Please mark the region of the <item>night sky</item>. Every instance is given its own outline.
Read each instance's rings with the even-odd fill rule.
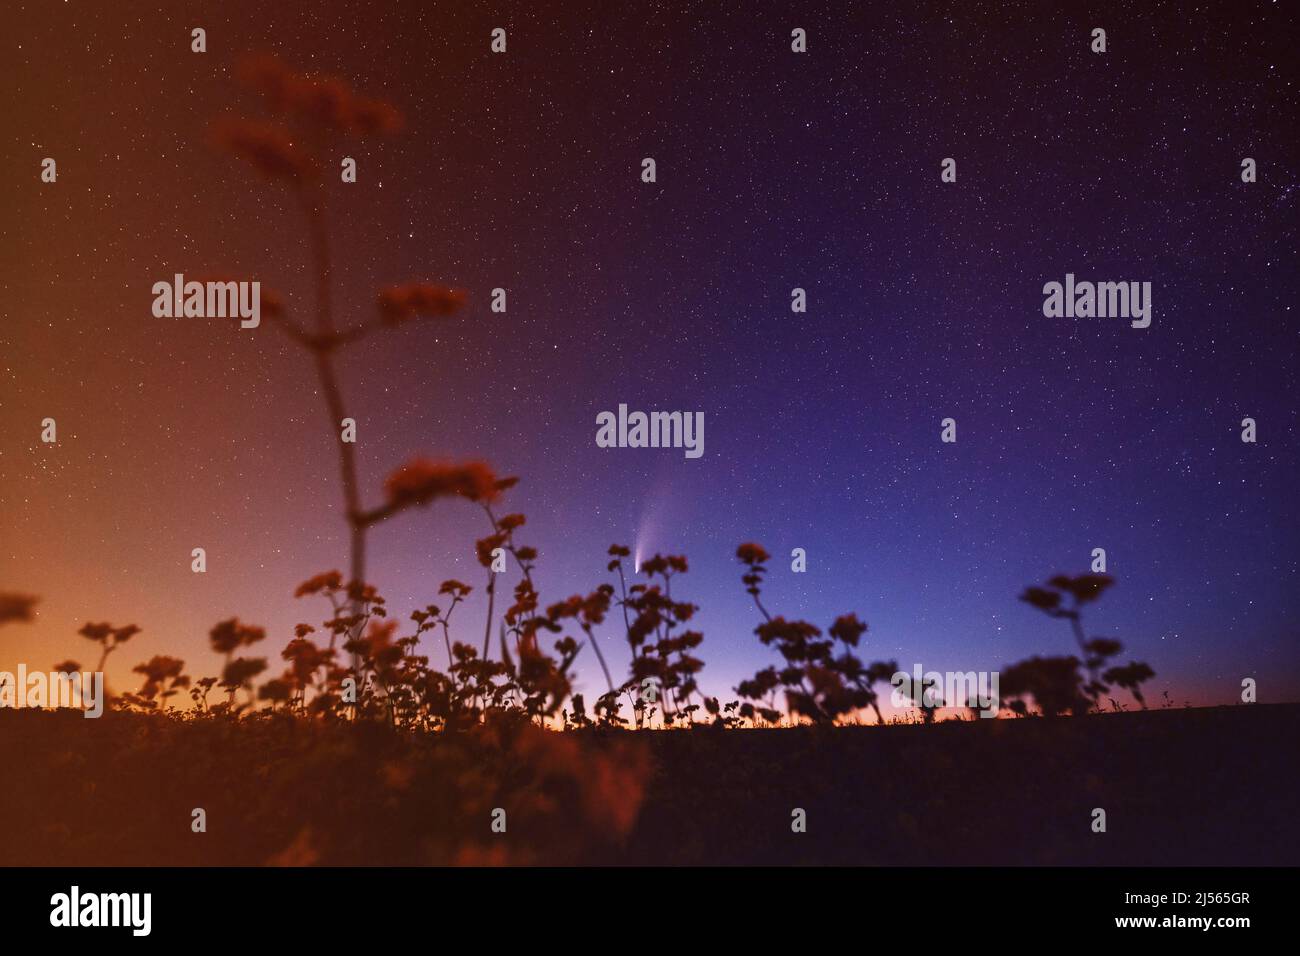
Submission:
[[[343,372],[367,503],[378,504],[383,477],[412,455],[484,459],[522,480],[506,501],[529,518],[518,539],[541,550],[536,578],[545,603],[597,586],[611,542],[690,557],[673,595],[700,604],[704,689],[719,696],[777,656],[758,643],[734,548],[754,539],[774,554],[764,601],[771,611],[822,625],[852,609],[871,625],[863,655],[931,669],[996,669],[1031,654],[1071,654],[1070,631],[1015,599],[1055,572],[1083,573],[1100,546],[1118,583],[1084,619],[1089,633],[1116,637],[1157,671],[1147,699],[1228,704],[1252,676],[1264,701],[1300,699],[1296,258],[1298,119],[1295,7],[1279,3],[1069,5],[906,4],[886,13],[814,4],[624,4],[318,3],[315,15],[286,3],[21,2],[8,7],[0,50],[5,106],[0,261],[0,589],[41,595],[38,622],[0,631],[0,670],[96,656],[75,630],[90,619],[145,628],[111,663],[110,685],[134,686],[128,667],[157,653],[185,657],[193,674],[218,673],[207,629],[229,615],[268,627],[273,670],[296,621],[321,622],[325,605],[292,600],[297,582],[347,561],[333,433],[307,356],[268,323],[251,332],[214,319],[154,319],[150,286],[177,273],[259,279],[309,317],[312,275],[303,218],[287,191],[208,145],[208,124],[223,111],[260,115],[233,73],[245,53],[270,50],[294,68],[335,74],[402,109],[401,135],[348,142],[328,155],[337,312],[344,323],[373,317],[379,287],[416,278],[467,289],[470,307],[456,318],[407,325],[356,347]],[[483,589],[472,543],[489,529],[474,506],[450,500],[394,519],[371,534],[371,576],[401,619],[452,576]],[[618,408],[704,412],[705,454],[595,447],[596,414]],[[1043,317],[1044,282],[1077,279],[1152,282],[1153,323]],[[627,647],[612,623],[601,641],[613,669],[625,672]],[[578,690],[603,690],[594,656],[582,653]],[[472,600],[459,635],[480,640],[483,610]],[[341,156],[358,159],[358,183],[337,181]],[[490,289],[508,289],[508,313],[489,312]],[[792,28],[808,30],[808,54],[790,52]],[[40,443],[44,417],[57,419],[59,444]],[[208,573],[191,573],[190,550],[207,548]],[[190,52],[191,28],[207,29],[208,53]],[[495,26],[508,30],[507,54],[488,51]],[[807,314],[791,313],[791,288],[807,289]],[[957,419],[957,444],[939,442],[944,417]],[[1092,28],[1107,30],[1107,53],[1089,51]],[[57,184],[38,177],[45,156],[58,160]],[[1239,440],[1245,416],[1258,421],[1258,443]],[[789,571],[794,547],[807,549],[807,573]],[[640,181],[642,158],[656,159],[658,183]],[[943,158],[957,159],[957,183],[940,182]],[[1257,160],[1258,182],[1241,182],[1242,158]]]

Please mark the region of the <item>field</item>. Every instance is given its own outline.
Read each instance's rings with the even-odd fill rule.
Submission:
[[[1300,861],[1300,826],[1295,813],[1300,705],[1262,705],[861,727],[548,732],[518,720],[460,733],[406,733],[372,722],[308,722],[283,716],[181,718],[111,711],[96,721],[68,711],[0,711],[0,761],[10,770],[0,791],[0,865],[246,865],[635,864],[1092,865],[1295,864]],[[1094,809],[1105,810],[1106,832],[1093,832]],[[805,811],[806,832],[793,832],[796,808]]]

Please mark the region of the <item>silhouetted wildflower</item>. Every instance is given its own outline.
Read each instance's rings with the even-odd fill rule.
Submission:
[[[315,178],[320,171],[317,161],[296,144],[286,130],[265,122],[229,117],[225,117],[213,123],[212,136],[215,144],[247,162],[266,178],[299,182]]]
[[[0,624],[11,621],[29,622],[35,619],[34,609],[39,599],[34,596],[21,594],[0,592]]]

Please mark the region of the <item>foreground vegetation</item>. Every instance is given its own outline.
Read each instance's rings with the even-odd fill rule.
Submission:
[[[1300,705],[1256,705],[1205,709],[1171,709],[1063,718],[942,722],[933,726],[830,727],[639,734],[597,729],[553,734],[520,720],[452,735],[395,732],[373,722],[303,722],[280,712],[247,719],[178,720],[118,712],[88,722],[72,711],[0,711],[0,761],[13,772],[0,793],[1,865],[620,864],[1288,864],[1296,864],[1300,833],[1293,806]],[[1107,832],[1092,831],[1094,808],[1106,810]],[[794,809],[806,812],[806,833],[792,832]],[[205,810],[206,833],[192,830],[194,808]],[[504,810],[505,833],[492,832],[496,809]]]

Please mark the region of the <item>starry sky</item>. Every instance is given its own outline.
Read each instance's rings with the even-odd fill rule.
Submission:
[[[1297,497],[1297,88],[1294,7],[1279,3],[1079,5],[1051,14],[1038,4],[825,4],[551,3],[170,3],[18,2],[9,6],[0,47],[5,106],[0,262],[0,589],[41,595],[38,621],[0,631],[0,670],[95,657],[76,630],[89,619],[144,627],[109,666],[110,685],[134,686],[128,667],[156,653],[184,657],[195,674],[218,672],[206,631],[232,614],[270,630],[260,651],[277,658],[296,621],[320,622],[325,607],[292,599],[297,582],[347,561],[334,440],[308,357],[272,327],[153,317],[151,285],[178,272],[257,279],[282,293],[295,316],[312,312],[312,272],[303,217],[288,192],[208,145],[209,122],[224,111],[260,115],[233,75],[244,54],[269,50],[297,69],[335,74],[401,108],[404,132],[339,147],[359,163],[355,185],[330,180],[335,308],[343,323],[373,317],[379,287],[417,278],[467,289],[470,305],[456,318],[404,326],[355,347],[342,374],[367,504],[378,504],[383,477],[411,455],[484,459],[521,480],[507,504],[529,517],[518,537],[542,552],[536,576],[544,603],[596,587],[611,543],[690,557],[673,595],[700,604],[704,690],[721,696],[776,656],[758,643],[734,548],[754,539],[775,555],[764,600],[771,611],[825,625],[851,609],[871,625],[863,655],[933,669],[996,669],[1031,654],[1071,654],[1070,631],[1015,599],[1054,572],[1083,573],[1100,546],[1118,583],[1084,619],[1089,633],[1116,637],[1157,671],[1148,698],[1226,704],[1255,676],[1261,700],[1300,700],[1300,504]],[[399,516],[371,534],[371,576],[402,619],[452,576],[476,586],[459,638],[481,636],[483,575],[471,550],[486,521],[473,506],[454,501]],[[1153,283],[1153,323],[1043,317],[1043,286],[1066,276]],[[706,453],[595,447],[596,414],[618,407],[704,412]],[[600,640],[616,672],[629,658],[616,627]],[[594,657],[582,654],[578,690],[603,689]],[[508,313],[488,311],[492,288],[508,289]],[[207,574],[190,572],[191,548],[207,550]],[[57,420],[58,444],[40,443],[43,418]],[[791,313],[791,288],[807,289],[807,313]],[[808,30],[808,53],[790,52],[793,28]],[[1092,28],[1107,29],[1107,53],[1089,51]],[[57,184],[38,178],[45,156],[58,160]],[[491,54],[489,33],[507,29],[507,53]],[[958,442],[939,442],[943,418],[957,420]],[[1245,416],[1257,419],[1258,443],[1239,440]],[[207,53],[190,52],[193,27],[207,30]],[[656,159],[657,183],[640,181],[642,158]],[[790,571],[791,549],[807,550],[807,572]],[[940,182],[943,158],[957,160],[957,182]],[[1257,160],[1258,182],[1240,181],[1245,156]]]

